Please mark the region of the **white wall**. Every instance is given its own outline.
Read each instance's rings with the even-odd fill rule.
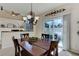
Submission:
[[[37,25],[36,29],[38,29],[37,33],[38,33],[38,37],[40,37],[41,33],[43,33],[43,28],[42,24],[43,26],[43,21],[46,19],[48,19],[62,16],[70,13],[71,15],[71,20],[70,18],[71,24],[70,23],[71,27],[70,32],[71,30],[70,35],[71,39],[70,37],[71,44],[70,42],[71,50],[74,52],[79,53],[79,35],[78,37],[77,32],[79,29],[79,24],[78,26],[77,21],[79,21],[79,4],[66,4],[64,5],[63,5],[54,9],[55,10],[56,9],[65,8],[67,10],[65,12],[57,14],[57,15],[50,17],[46,17],[40,16],[42,17],[39,21],[38,25]],[[41,22],[41,23],[40,24],[40,22]],[[38,32],[38,31],[39,31],[40,32]]]
[[[77,24],[77,21],[79,21],[79,4],[74,4],[73,6],[72,4],[73,10],[71,18],[71,49],[76,52],[79,53],[79,35],[77,35],[77,33],[79,30],[78,25],[79,27],[79,24]]]
[[[43,26],[42,21],[43,23],[42,18],[41,16],[40,19],[39,19],[37,24],[36,25],[36,29],[35,36],[41,38],[41,33],[43,32],[43,28],[42,30]]]

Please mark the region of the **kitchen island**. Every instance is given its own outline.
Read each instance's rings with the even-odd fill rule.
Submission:
[[[16,39],[20,39],[20,37],[21,39],[20,34],[27,33],[29,33],[30,38],[31,37],[35,36],[34,33],[35,32],[31,32],[21,31],[2,31],[1,34],[1,42],[2,48],[1,46],[2,49],[10,47],[13,47],[14,46],[13,43],[12,39],[13,35]]]

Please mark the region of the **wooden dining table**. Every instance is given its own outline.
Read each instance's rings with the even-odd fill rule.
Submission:
[[[45,46],[43,46],[43,44],[41,46],[40,45],[38,45],[39,43],[42,43],[42,41],[37,41],[37,42],[31,45],[31,44],[29,44],[27,41],[20,42],[19,44],[25,51],[27,51],[27,53],[29,53],[31,56],[40,56],[43,55],[47,51],[48,47],[45,47],[49,45],[46,45],[46,43],[45,43]],[[38,44],[37,44],[38,43]],[[37,45],[36,44],[37,44]],[[44,48],[43,48],[44,47]]]
[[[44,40],[38,40],[35,42],[31,44],[34,45],[43,49],[48,50],[49,50],[50,45],[50,41]]]

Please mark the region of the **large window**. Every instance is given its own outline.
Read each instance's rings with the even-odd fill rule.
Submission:
[[[24,21],[24,27],[25,31],[33,31],[33,24],[32,23],[28,23],[30,22],[26,19]]]

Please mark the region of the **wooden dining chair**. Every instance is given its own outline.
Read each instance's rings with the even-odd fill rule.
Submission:
[[[50,46],[48,51],[43,54],[43,56],[58,56],[58,41],[51,41]]]
[[[50,46],[48,53],[48,56],[58,56],[58,41],[51,41]]]
[[[12,38],[14,44],[15,50],[15,56],[19,56],[20,54],[20,48],[18,42],[18,40],[14,38],[14,35]]]
[[[41,37],[42,40],[49,41],[49,34],[42,34]]]
[[[29,54],[24,50],[26,49],[21,48],[18,42],[18,39],[15,39],[13,36],[12,39],[14,44],[15,50],[15,56],[29,56]]]
[[[21,37],[21,41],[25,41],[23,40],[27,39],[27,35],[29,38],[29,33],[24,33],[20,35]]]

